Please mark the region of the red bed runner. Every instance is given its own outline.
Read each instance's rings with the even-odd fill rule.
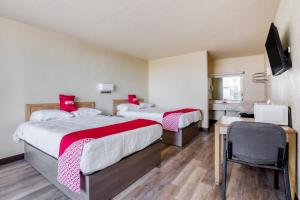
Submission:
[[[94,139],[100,138],[111,135],[116,134],[127,131],[149,126],[154,125],[160,123],[150,120],[140,119],[130,121],[101,127],[78,131],[65,135],[62,139],[60,145],[59,155],[58,162],[58,175],[57,180],[62,184],[68,187],[71,191],[79,193],[80,191],[80,160],[84,144]]]
[[[165,112],[163,115],[162,125],[164,129],[169,131],[178,132],[179,121],[180,117],[182,114],[197,111],[199,111],[199,109],[185,108],[186,109],[181,109],[173,111]]]

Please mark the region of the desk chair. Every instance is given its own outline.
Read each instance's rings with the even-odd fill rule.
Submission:
[[[287,200],[291,200],[288,170],[288,162],[286,138],[284,130],[279,126],[265,123],[249,122],[234,122],[228,128],[226,137],[224,137],[224,147],[222,179],[222,187],[221,194],[222,200],[226,200],[226,190],[227,168],[227,163],[228,161],[249,166],[269,169],[274,170],[274,185],[275,189],[278,189],[278,172],[283,170],[284,176],[285,194]]]

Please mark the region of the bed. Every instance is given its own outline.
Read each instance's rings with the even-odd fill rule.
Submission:
[[[201,117],[202,116],[200,111],[193,112],[187,113],[181,115],[179,122],[179,128],[178,132],[174,132],[166,130],[163,131],[162,140],[163,143],[177,146],[182,147],[193,140],[199,133]],[[134,110],[118,111],[117,109],[118,105],[128,103],[128,99],[113,99],[113,114],[115,115],[133,119],[137,119],[140,118],[153,120],[162,123],[163,116],[164,112],[170,111],[170,109],[154,107],[142,109]],[[143,98],[138,100],[141,102],[144,102]]]
[[[112,198],[150,170],[160,165],[161,160],[160,153],[160,144],[159,139],[162,133],[161,125],[155,125],[132,130],[109,136],[93,140],[85,145],[80,162],[80,180],[81,184],[80,193],[74,193],[57,181],[57,171],[59,142],[65,133],[71,132],[75,130],[84,130],[90,128],[124,122],[131,120],[118,117],[104,116],[86,116],[63,120],[52,120],[45,122],[28,122],[32,112],[40,110],[53,109],[58,109],[60,104],[30,104],[26,105],[25,123],[19,126],[14,136],[16,140],[20,140],[24,142],[25,159],[38,171],[70,198],[75,199],[91,200],[96,199],[110,199]],[[95,108],[95,102],[77,102],[78,107],[84,107]],[[115,146],[112,150],[110,146]],[[97,158],[101,157],[101,159],[94,159]]]

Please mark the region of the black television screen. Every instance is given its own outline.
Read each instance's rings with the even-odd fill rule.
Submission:
[[[289,59],[288,53],[285,53],[282,47],[278,31],[274,23],[272,23],[269,31],[267,39],[265,45],[273,75],[278,75],[284,72],[290,68],[291,68],[291,63]]]

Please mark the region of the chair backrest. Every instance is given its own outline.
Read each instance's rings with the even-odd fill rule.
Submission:
[[[286,137],[285,132],[280,126],[272,124],[252,122],[234,122],[228,127],[227,141],[232,144],[232,156],[241,161],[255,164],[268,165],[272,165],[277,163],[278,157],[279,149],[283,150],[282,155],[282,159],[285,154],[286,142]]]

